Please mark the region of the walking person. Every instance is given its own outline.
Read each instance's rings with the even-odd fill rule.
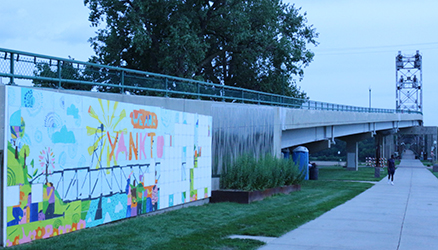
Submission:
[[[387,160],[388,170],[388,184],[394,185],[394,181],[395,165],[394,155],[391,155],[391,158]]]

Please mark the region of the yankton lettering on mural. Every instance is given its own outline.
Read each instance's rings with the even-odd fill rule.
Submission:
[[[109,132],[107,132],[108,141],[109,141],[111,149],[109,156],[109,160],[113,160],[117,161],[119,153],[121,152],[125,153],[126,159],[132,160],[134,154],[135,160],[140,160],[150,158],[155,158],[153,153],[154,142],[156,138],[156,158],[163,158],[164,137],[161,135],[157,137],[155,132],[143,133],[139,132],[135,132],[133,137],[133,132],[129,132],[129,150],[126,146],[125,140],[123,131],[122,133],[117,132],[114,137],[116,139],[112,140]],[[147,147],[149,150],[145,151]]]

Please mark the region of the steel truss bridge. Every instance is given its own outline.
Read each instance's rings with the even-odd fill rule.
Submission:
[[[60,196],[60,199],[67,203],[78,200],[88,200],[120,193],[126,193],[126,187],[128,178],[131,178],[131,184],[135,180],[137,184],[141,182],[141,177],[147,175],[147,174],[155,176],[155,173],[149,171],[155,171],[155,166],[159,166],[160,162],[156,162],[153,170],[151,170],[151,164],[138,164],[123,166],[117,166],[98,168],[84,167],[67,169],[55,171],[47,175],[49,179],[52,183]],[[33,179],[31,183],[43,177],[42,173]]]

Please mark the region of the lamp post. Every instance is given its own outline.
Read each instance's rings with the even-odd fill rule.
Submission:
[[[437,153],[438,153],[437,150],[438,152],[437,145],[437,141],[436,140],[433,142],[434,146],[435,152],[432,158],[432,159],[434,162],[437,161],[437,156],[438,158]]]
[[[371,109],[371,87],[369,87],[369,109]]]
[[[287,67],[286,67],[285,63],[283,63],[281,64],[282,82],[282,96],[284,96],[285,92],[285,88],[284,90],[287,81],[286,78]]]
[[[340,155],[340,151],[338,151],[339,162],[339,166],[341,166],[341,160]]]

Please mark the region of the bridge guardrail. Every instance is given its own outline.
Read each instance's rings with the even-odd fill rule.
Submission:
[[[236,102],[258,104],[282,106],[286,107],[315,110],[325,110],[351,112],[384,113],[409,113],[422,114],[418,111],[372,108],[359,107],[314,101],[307,99],[302,99],[229,86],[182,78],[142,71],[78,61],[71,58],[67,59],[7,49],[0,48],[0,77],[9,78],[9,84],[17,84],[16,79],[30,80],[34,86],[109,92],[136,95],[146,95],[209,100],[214,101]]]

